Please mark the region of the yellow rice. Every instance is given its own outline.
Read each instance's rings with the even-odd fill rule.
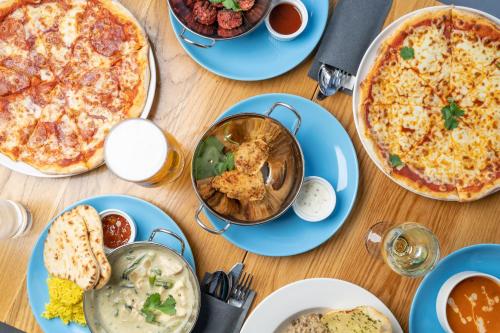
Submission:
[[[54,277],[48,277],[47,282],[49,293],[49,303],[45,305],[45,311],[41,316],[47,319],[60,318],[66,325],[70,322],[74,322],[85,327],[86,323],[83,311],[83,290],[71,281]]]

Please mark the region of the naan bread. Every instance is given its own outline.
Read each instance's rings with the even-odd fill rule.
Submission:
[[[88,205],[80,205],[74,209],[76,213],[83,217],[84,220],[87,227],[89,241],[93,253],[99,265],[100,273],[100,277],[95,289],[100,289],[108,282],[111,276],[111,267],[104,252],[103,235],[102,223],[98,212],[92,207]]]
[[[390,321],[381,313],[372,307],[368,306],[360,306],[350,310],[337,310],[331,311],[323,315],[321,322],[327,326],[328,332],[333,333],[353,333],[357,332],[370,333],[392,333],[392,327]]]
[[[73,281],[84,290],[90,290],[98,283],[100,275],[100,269],[97,261],[92,251],[89,240],[87,227],[83,217],[76,213],[75,209],[64,213],[55,220],[49,229],[44,248],[44,263],[49,273],[53,276]]]

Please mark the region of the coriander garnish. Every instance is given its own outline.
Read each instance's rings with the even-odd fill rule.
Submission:
[[[155,293],[148,296],[142,307],[141,312],[145,317],[147,323],[156,323],[156,311],[159,311],[165,314],[170,315],[176,315],[176,302],[174,298],[170,295],[166,298],[164,302],[161,302],[161,298],[159,293]]]
[[[394,154],[390,154],[389,157],[389,161],[392,167],[393,167],[397,168],[403,166],[404,164],[401,160],[399,156]]]
[[[464,115],[464,110],[460,109],[460,108],[452,99],[448,99],[450,104],[442,108],[441,111],[444,122],[445,129],[452,130],[459,126],[458,125],[458,118]]]
[[[410,47],[402,47],[400,50],[400,54],[403,59],[406,60],[413,59],[414,57],[414,49]]]
[[[210,2],[215,3],[222,3],[225,8],[231,10],[235,11],[239,11],[241,10],[237,1],[235,0],[210,0]]]

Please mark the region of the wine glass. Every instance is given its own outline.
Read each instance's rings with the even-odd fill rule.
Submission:
[[[427,228],[417,223],[409,222],[398,225],[393,225],[387,222],[379,222],[372,226],[368,231],[365,243],[366,248],[372,256],[381,257],[387,263],[392,270],[399,274],[410,277],[419,277],[425,275],[433,269],[438,261],[440,256],[439,243],[435,235]]]

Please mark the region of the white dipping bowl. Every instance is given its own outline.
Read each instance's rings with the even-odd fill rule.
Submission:
[[[319,222],[329,217],[335,209],[336,203],[336,193],[332,185],[328,181],[323,178],[315,176],[310,176],[305,178],[300,191],[293,205],[293,209],[296,215],[303,220],[309,222]],[[309,207],[302,207],[303,201],[305,195],[313,196],[315,194],[305,193],[312,184],[315,184],[312,186],[319,186],[324,194],[324,198],[319,198],[317,199],[311,198],[307,200],[314,204],[316,202],[318,206],[323,206],[321,211],[315,211],[309,204]],[[322,203],[318,201],[322,199]]]
[[[282,41],[289,41],[294,39],[302,33],[305,29],[308,23],[308,13],[307,9],[303,3],[299,0],[277,0],[273,5],[267,16],[265,20],[265,24],[270,34],[276,39]],[[294,6],[299,11],[301,18],[301,25],[297,31],[291,34],[285,35],[286,34],[281,34],[274,30],[271,25],[269,20],[271,12],[280,4],[289,4]]]
[[[449,325],[447,316],[446,311],[448,298],[453,289],[461,282],[468,278],[473,277],[485,277],[497,282],[500,283],[500,279],[488,274],[483,273],[474,271],[466,271],[455,274],[451,277],[443,284],[438,293],[436,301],[436,310],[438,319],[443,329],[448,333],[454,333]]]

